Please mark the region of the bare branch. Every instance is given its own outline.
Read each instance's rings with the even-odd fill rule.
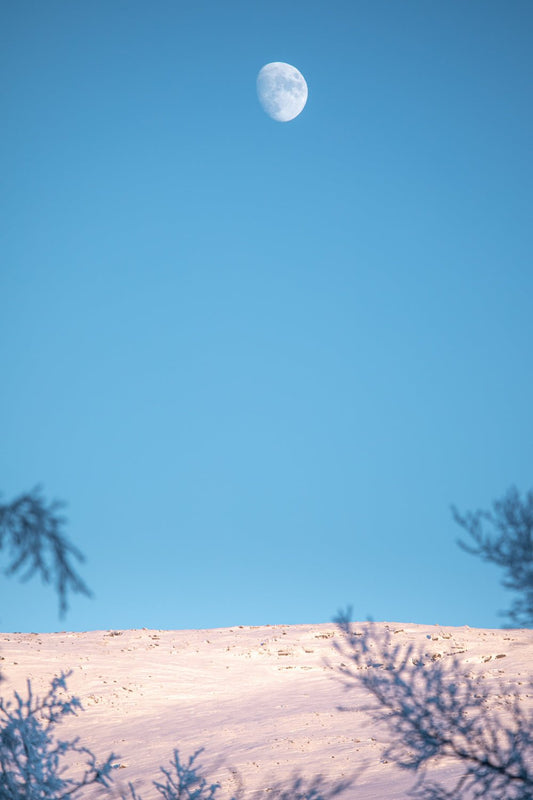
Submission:
[[[8,551],[8,563],[4,574],[11,575],[18,573],[23,581],[28,579],[37,573],[45,583],[54,583],[59,597],[60,614],[64,615],[67,609],[67,595],[69,591],[90,596],[90,591],[73,566],[73,560],[84,562],[84,556],[64,536],[62,530],[66,519],[57,513],[64,504],[56,501],[47,505],[38,486],[30,492],[22,495],[9,504],[0,506],[0,551]]]
[[[454,506],[452,510],[455,520],[469,535],[474,544],[458,539],[458,544],[467,552],[480,556],[483,560],[496,564],[504,569],[503,585],[520,595],[506,614],[509,618],[512,626],[523,627],[533,626],[533,490],[526,494],[523,501],[516,487],[511,487],[501,500],[494,501],[492,511],[479,510],[461,515]]]
[[[465,796],[490,800],[530,800],[533,795],[533,717],[524,713],[517,697],[501,686],[500,693],[506,698],[502,714],[493,708],[488,691],[480,679],[464,673],[457,659],[437,660],[412,646],[401,646],[390,635],[369,624],[356,632],[346,616],[337,619],[343,638],[337,648],[343,655],[342,675],[346,689],[360,683],[367,691],[372,701],[365,709],[375,721],[384,725],[391,737],[384,756],[403,769],[416,773],[416,782],[411,792],[412,797],[440,800]],[[442,763],[449,758],[461,769],[460,775],[451,791],[430,777],[430,768]]]

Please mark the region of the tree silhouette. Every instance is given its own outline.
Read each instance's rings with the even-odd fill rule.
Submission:
[[[78,739],[64,740],[56,738],[56,727],[67,715],[76,714],[82,707],[78,697],[63,697],[69,673],[61,673],[60,677],[55,677],[46,696],[42,699],[33,695],[30,681],[27,682],[27,694],[25,698],[16,692],[12,702],[0,698],[0,799],[5,800],[63,800],[76,797],[82,790],[91,785],[109,786],[116,756],[112,753],[104,763],[99,763],[91,750],[80,744]],[[81,773],[75,774],[68,767],[72,753],[85,760]]]
[[[384,756],[416,776],[410,795],[421,800],[457,800],[464,797],[491,800],[533,800],[533,714],[525,712],[517,692],[511,692],[502,684],[498,687],[499,707],[480,676],[465,672],[456,657],[440,661],[420,648],[398,645],[389,633],[370,624],[357,632],[345,613],[336,620],[343,635],[337,647],[345,659],[341,671],[346,689],[361,684],[372,699],[367,711],[375,721],[385,726],[391,737]],[[474,544],[458,541],[463,549],[505,569],[504,586],[520,594],[506,614],[514,625],[533,626],[533,494],[530,490],[523,500],[514,486],[487,511],[480,510],[462,515],[452,506],[455,521],[469,534]],[[450,790],[432,775],[432,768],[454,762],[457,776]]]
[[[56,500],[47,504],[41,493],[40,486],[27,493],[23,494],[7,505],[0,504],[0,551],[8,551],[8,564],[5,570],[6,575],[20,574],[21,580],[26,580],[37,573],[45,583],[53,583],[58,594],[60,616],[64,615],[68,607],[67,598],[68,592],[80,593],[90,597],[90,591],[73,566],[74,561],[84,562],[84,558],[80,551],[69,542],[62,532],[66,519],[57,513],[65,504]]]
[[[365,709],[375,721],[385,726],[390,736],[384,756],[402,769],[412,771],[416,777],[410,795],[421,800],[457,800],[468,797],[489,800],[531,800],[533,796],[533,715],[524,712],[517,693],[512,693],[502,684],[499,688],[499,709],[481,677],[465,673],[456,658],[440,659],[422,649],[396,643],[389,632],[370,624],[357,631],[346,614],[336,620],[343,635],[336,647],[343,656],[343,665],[340,669],[345,687],[349,689],[358,683],[367,691],[371,702]],[[451,788],[446,788],[432,773],[434,767],[445,766],[449,777],[453,776],[452,762],[457,775]]]
[[[514,602],[510,610],[503,613],[510,618],[510,627],[533,627],[533,491],[529,491],[522,500],[516,487],[511,487],[501,499],[494,502],[491,511],[467,512],[463,517],[454,506],[452,510],[456,522],[467,531],[474,544],[458,540],[458,544],[466,551],[503,568],[506,574],[501,584],[520,595]]]

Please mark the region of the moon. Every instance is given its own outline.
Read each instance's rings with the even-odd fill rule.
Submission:
[[[258,74],[256,83],[258,98],[265,112],[273,119],[280,122],[287,122],[298,116],[305,106],[308,96],[308,89],[307,84],[303,76],[297,68],[285,62],[271,62],[262,67]]]

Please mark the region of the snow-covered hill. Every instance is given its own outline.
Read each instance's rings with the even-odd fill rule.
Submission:
[[[242,791],[245,796],[290,781],[297,773],[309,779],[321,774],[328,785],[349,779],[354,781],[344,794],[347,799],[405,798],[414,778],[382,757],[388,731],[376,726],[363,708],[369,700],[360,684],[346,692],[339,670],[345,657],[333,645],[343,639],[335,624],[321,625],[272,626],[184,631],[140,630],[42,634],[0,634],[1,694],[6,698],[15,689],[24,692],[28,677],[35,691],[44,694],[52,677],[70,669],[69,690],[81,699],[85,710],[76,717],[66,718],[60,729],[62,736],[76,735],[103,759],[112,750],[120,756],[114,782],[120,787],[132,782],[145,800],[157,797],[151,780],[158,778],[159,767],[168,765],[175,747],[183,758],[204,747],[200,760],[209,779],[221,783],[220,798]],[[533,660],[533,631],[520,630],[491,630],[380,623],[375,626],[378,632],[389,632],[395,643],[412,644],[435,659],[455,655],[466,670],[480,674],[497,695],[500,678],[520,692],[523,707],[533,709],[533,691],[530,683]]]

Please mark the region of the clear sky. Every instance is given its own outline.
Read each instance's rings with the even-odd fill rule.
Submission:
[[[0,325],[1,412],[0,487],[5,501],[41,482],[46,496],[67,501],[68,535],[88,557],[81,571],[95,598],[75,597],[62,620],[51,588],[4,579],[0,583],[0,626],[5,630],[211,627],[327,621],[349,603],[355,618],[490,627],[502,624],[496,612],[510,604],[498,571],[459,551],[450,504],[463,510],[487,507],[513,483],[523,492],[533,484],[533,270],[532,261],[533,5],[529,0],[343,1],[18,0],[1,4],[0,59],[2,91]],[[305,75],[310,95],[302,114],[288,124],[270,120],[256,98],[258,69],[270,61],[289,61]]]

